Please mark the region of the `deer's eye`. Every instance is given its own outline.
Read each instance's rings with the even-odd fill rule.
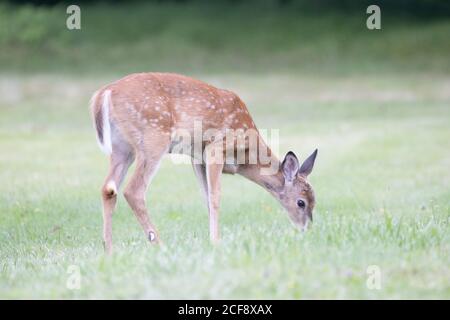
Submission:
[[[300,200],[297,201],[297,203],[298,207],[303,208],[305,207],[305,202],[304,201],[300,199]]]

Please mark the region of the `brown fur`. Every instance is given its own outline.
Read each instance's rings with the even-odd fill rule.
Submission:
[[[125,197],[149,239],[159,243],[159,236],[155,226],[151,223],[145,201],[145,193],[163,155],[170,152],[174,133],[181,129],[194,135],[194,121],[202,121],[203,130],[214,129],[224,132],[228,129],[252,129],[258,131],[245,105],[239,97],[232,92],[214,87],[198,80],[176,74],[154,73],[140,73],[130,75],[100,89],[92,99],[92,114],[100,143],[104,142],[103,130],[102,97],[106,90],[110,90],[109,119],[112,129],[112,152],[110,160],[110,171],[102,188],[103,204],[105,249],[109,253],[112,247],[112,236],[111,217],[116,204],[118,190],[131,163],[136,159],[136,169],[124,191]],[[295,180],[291,183],[286,183],[282,170],[273,175],[265,176],[259,171],[268,165],[262,163],[257,155],[257,163],[250,164],[226,165],[214,162],[214,156],[212,152],[205,162],[198,164],[193,162],[193,167],[207,201],[210,220],[210,233],[212,242],[219,240],[219,229],[218,225],[221,173],[239,174],[255,182],[270,192],[287,210],[292,221],[299,227],[304,226],[315,205],[314,194],[310,185],[300,173],[294,172]],[[238,137],[234,136],[233,144],[225,146],[235,151],[239,148],[245,148],[246,160],[252,156],[247,139],[242,147],[238,145]],[[218,142],[212,140],[204,142],[202,153],[213,149]],[[300,197],[307,203],[307,207],[300,211],[296,204]],[[275,155],[268,151],[273,164],[282,165]],[[268,147],[258,134],[259,147]],[[295,163],[297,170],[300,164]]]

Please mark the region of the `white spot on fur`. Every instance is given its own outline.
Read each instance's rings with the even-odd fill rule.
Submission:
[[[109,181],[106,186],[106,191],[110,193],[117,194],[117,189],[116,185],[114,181]]]

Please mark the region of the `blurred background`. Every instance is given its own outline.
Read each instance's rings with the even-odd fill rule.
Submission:
[[[358,1],[342,0],[288,0],[58,1],[0,1],[0,298],[435,298],[450,298],[450,142],[450,1],[441,0]],[[313,229],[305,235],[294,232],[278,204],[260,188],[238,177],[224,176],[221,222],[223,239],[220,248],[209,247],[207,213],[190,166],[179,166],[165,160],[148,193],[148,207],[167,247],[150,249],[132,213],[121,196],[114,220],[113,240],[116,254],[110,259],[103,258],[100,189],[108,168],[108,160],[98,149],[88,109],[89,96],[100,87],[130,73],[149,71],[176,72],[195,77],[217,86],[235,91],[246,103],[259,129],[280,129],[280,156],[292,149],[302,160],[317,147],[319,154],[311,180],[318,197]],[[381,30],[368,30],[366,7],[376,3],[381,9]],[[67,30],[67,6],[77,4],[81,10],[81,30]],[[380,290],[367,287],[367,267],[373,265],[379,266],[383,278]],[[73,291],[66,285],[70,265],[78,266],[82,276],[81,287]]]
[[[423,0],[375,1],[382,9],[382,31],[366,29],[366,9],[373,1],[327,0],[312,1],[302,0],[267,0],[257,1],[229,0],[209,1],[205,0],[105,1],[78,1],[82,15],[81,30],[69,30],[64,26],[68,16],[65,9],[72,1],[49,1],[2,0],[0,4],[0,46],[0,67],[5,71],[75,73],[79,74],[114,73],[127,73],[145,70],[159,70],[192,73],[243,73],[293,72],[331,74],[368,73],[448,72],[448,20],[450,9],[447,0]]]

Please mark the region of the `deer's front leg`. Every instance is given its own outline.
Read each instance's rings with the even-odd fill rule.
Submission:
[[[207,181],[206,170],[206,166],[203,164],[196,164],[192,159],[192,164],[194,171],[195,174],[199,183],[201,190],[206,202],[206,205],[208,208],[209,204],[208,188]]]
[[[213,243],[217,243],[220,237],[219,234],[219,213],[220,199],[221,187],[220,180],[223,168],[223,161],[207,161],[206,166],[206,170],[208,190],[208,204],[209,216],[210,238]]]

